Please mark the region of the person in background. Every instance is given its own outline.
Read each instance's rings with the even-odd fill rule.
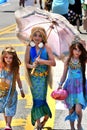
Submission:
[[[86,78],[85,74],[86,68],[87,56],[87,52],[85,48],[83,46],[81,42],[81,39],[80,41],[76,39],[72,42],[72,45],[70,47],[70,51],[69,56],[64,65],[64,69],[63,74],[60,80],[58,89],[62,89],[62,88],[66,90],[68,92],[68,96],[65,100],[66,105],[69,110],[69,114],[65,119],[65,120],[69,120],[70,122],[71,130],[75,130],[75,126],[74,123],[77,118],[77,128],[78,130],[82,130],[82,123],[81,125],[82,119],[82,109],[85,109],[86,108],[87,100],[87,91]]]
[[[68,10],[69,4],[74,4],[75,2],[75,0],[53,0],[52,5],[52,12],[55,13],[62,15],[67,19],[68,19]]]
[[[75,0],[75,4],[73,5],[69,4],[68,20],[69,20],[69,21],[72,25],[77,26],[77,30],[81,33],[80,29],[79,29],[82,24],[82,5],[83,1],[81,0]]]
[[[42,2],[42,0],[39,0],[40,9],[43,9]],[[37,0],[34,0],[34,3],[37,4]]]
[[[4,113],[4,117],[6,125],[5,129],[3,130],[12,130],[12,129],[11,125],[12,119],[16,112],[17,102],[17,98],[16,83],[17,82],[20,89],[21,95],[24,99],[25,95],[22,87],[22,83],[20,79],[19,68],[19,66],[21,63],[18,57],[14,48],[9,46],[7,47],[5,47],[1,54],[0,59],[0,113]]]
[[[20,6],[24,7],[25,5],[25,0],[19,0],[19,6]]]
[[[52,7],[52,4],[53,0],[45,0],[45,5],[44,9],[48,11],[51,11]]]
[[[55,66],[56,65],[53,54],[50,47],[46,44],[47,42],[47,35],[45,29],[41,27],[33,27],[31,31],[31,34],[29,39],[30,41],[26,49],[25,56],[25,63],[28,73],[28,77],[27,75],[29,82],[30,80],[30,87],[33,99],[33,105],[31,111],[31,119],[32,125],[37,125],[37,130],[41,130],[47,121],[50,116],[51,119],[52,115],[51,111],[48,105],[46,100],[49,80],[49,75],[51,78],[50,70],[49,70],[51,66]],[[41,119],[43,116],[43,121],[41,121]],[[50,81],[52,81],[51,79]]]

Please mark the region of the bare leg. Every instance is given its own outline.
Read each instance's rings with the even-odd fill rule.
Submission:
[[[7,118],[4,113],[5,124],[6,123],[7,125]]]
[[[46,115],[41,123],[43,128],[46,123],[49,117],[47,116],[49,115]]]
[[[19,2],[19,6],[21,6],[21,0]]]
[[[70,121],[71,130],[75,130],[74,126],[74,122],[72,122]]]
[[[19,6],[23,6],[24,7],[25,0],[20,0],[19,2]]]
[[[37,130],[41,130],[42,128],[42,124],[40,123],[40,119],[39,119],[35,122],[37,122]]]
[[[70,121],[70,124],[71,130],[75,130],[74,126],[74,122]],[[74,108],[73,108],[69,110],[69,114],[72,114],[74,112]]]
[[[76,22],[77,28],[77,29],[81,34],[80,28],[79,30],[80,26],[80,24],[79,17]]]
[[[34,4],[37,4],[37,0],[34,0]]]
[[[12,117],[10,115],[9,117],[4,115],[4,118],[6,123],[6,127],[10,127],[11,128]]]
[[[76,112],[78,115],[78,122],[77,126],[78,130],[82,130],[81,124],[82,118],[82,108],[80,104],[77,104],[76,107]]]
[[[39,0],[40,8],[41,9],[43,9],[42,4],[42,0]]]
[[[26,0],[22,0],[22,5],[24,8],[25,1]]]

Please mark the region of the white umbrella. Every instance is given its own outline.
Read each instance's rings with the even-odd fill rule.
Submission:
[[[22,41],[22,38],[27,39],[29,39],[29,36],[31,32],[31,29],[36,26],[39,26],[44,27],[47,33],[47,39],[48,37],[47,41],[48,41],[47,43],[51,48],[53,52],[57,57],[62,57],[60,56],[65,55],[67,54],[69,50],[69,46],[70,46],[73,39],[74,39],[75,35],[77,35],[80,33],[67,21],[69,20],[67,20],[62,16],[58,14],[51,13],[43,10],[41,10],[38,8],[33,7],[29,6],[31,7],[26,7],[22,9],[20,9],[15,12],[15,16],[17,24],[17,35],[21,35],[22,36],[21,39]]]

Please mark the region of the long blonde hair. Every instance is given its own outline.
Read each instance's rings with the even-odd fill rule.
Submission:
[[[33,39],[33,37],[36,32],[40,32],[41,36],[42,36],[42,40],[43,44],[46,44],[47,42],[47,35],[45,29],[42,27],[33,27],[31,31],[30,37],[30,41],[34,40]],[[52,70],[50,66],[49,65],[49,69],[48,72],[49,70],[48,79],[48,84],[50,87],[51,89],[52,87],[53,81],[52,74]],[[31,86],[30,75],[29,71],[25,66],[25,73],[27,82],[29,86]]]

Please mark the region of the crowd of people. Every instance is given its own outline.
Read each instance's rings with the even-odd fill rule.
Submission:
[[[48,86],[52,86],[52,77],[51,68],[56,66],[56,63],[55,58],[52,51],[50,47],[47,43],[47,35],[46,31],[43,27],[37,26],[38,27],[33,27],[29,36],[27,40],[25,37],[21,37],[22,41],[28,41],[28,43],[26,47],[25,56],[25,63],[26,75],[31,92],[32,96],[32,100],[33,104],[31,110],[31,124],[36,127],[34,128],[37,130],[42,130],[49,118],[52,118],[52,112],[47,102],[47,94]],[[68,95],[64,101],[64,102],[66,106],[69,111],[69,115],[64,119],[70,121],[70,126],[71,130],[75,130],[75,125],[74,125],[76,118],[77,120],[77,128],[78,130],[82,130],[82,111],[83,109],[84,111],[87,106],[87,86],[86,77],[85,73],[86,71],[87,53],[86,46],[83,42],[83,41],[79,36],[75,36],[69,48],[69,54],[65,61],[64,62],[64,66],[63,75],[61,76],[59,84],[57,90],[62,89],[66,90],[68,94]],[[16,113],[17,103],[17,98],[16,81],[17,83],[22,97],[24,98],[25,94],[23,90],[22,83],[20,79],[20,66],[21,62],[17,55],[15,48],[11,46],[6,46],[2,51],[0,57],[0,113],[3,113],[6,125],[6,126],[4,130],[12,130],[11,122],[12,122],[13,117]],[[76,8],[77,4],[77,0],[64,0],[64,3],[60,0],[60,3],[65,6],[59,6],[58,0],[53,0],[50,6],[53,7],[48,9],[49,12],[51,8],[53,13],[59,13],[68,19],[68,8],[69,10],[69,19],[72,24],[78,26],[82,25],[82,13],[80,9],[81,4],[82,3],[78,0],[80,5],[79,8],[80,11],[77,11]],[[25,4],[25,0],[20,0],[19,4],[23,6],[24,8]],[[75,18],[73,22],[70,17],[73,13],[71,12],[74,12],[74,16]],[[40,4],[40,8],[43,9],[42,2],[43,1],[39,0]],[[34,0],[35,4],[37,3],[37,0]],[[20,40],[20,36],[19,34],[19,38]],[[43,120],[41,120],[42,118],[43,116]]]
[[[63,15],[73,26],[77,26],[77,30],[81,33],[83,32],[80,31],[80,27],[82,24],[82,16],[83,18],[82,9],[82,5],[84,1],[85,0],[58,0],[60,1],[56,0],[45,0],[44,3],[44,5],[42,1],[43,0],[36,1],[38,0],[20,0],[19,3],[19,5],[24,7],[24,5],[27,6],[34,6],[35,3],[36,5],[39,1],[40,9],[44,9],[48,11],[52,11],[50,12],[55,13]]]
[[[47,95],[48,85],[51,86],[52,84],[52,78],[49,80],[52,75],[50,72],[51,66],[56,66],[55,58],[53,54],[51,49],[47,43],[47,36],[46,32],[44,28],[39,26],[37,27],[33,27],[31,31],[31,33],[29,37],[29,42],[26,47],[25,56],[25,64],[27,72],[26,74],[30,88],[32,96],[33,105],[31,111],[31,121],[32,125],[36,127],[35,129],[37,130],[41,130],[44,126],[48,120],[48,119],[52,117],[52,113],[49,106],[48,107],[47,99]],[[79,37],[76,36],[72,42],[72,43],[69,49],[69,55],[67,59],[64,63],[64,70],[63,75],[60,80],[58,90],[60,89],[64,89],[67,91],[68,95],[64,101],[69,111],[69,115],[65,119],[70,121],[71,130],[75,130],[75,128],[74,123],[76,119],[78,120],[77,127],[78,130],[82,130],[82,123],[81,125],[82,119],[82,109],[85,109],[87,105],[87,86],[85,73],[86,69],[87,56],[87,52],[84,45],[82,41]],[[8,46],[3,49],[1,53],[0,60],[0,85],[1,83],[0,90],[0,113],[3,113],[5,118],[6,126],[5,130],[12,130],[12,126],[11,125],[12,119],[16,112],[17,103],[17,99],[16,82],[17,82],[20,89],[21,95],[24,99],[25,95],[22,87],[22,83],[20,79],[19,70],[19,66],[21,62],[18,57],[14,48],[10,46]],[[43,117],[43,120],[40,119]],[[24,40],[26,39],[21,39]]]

